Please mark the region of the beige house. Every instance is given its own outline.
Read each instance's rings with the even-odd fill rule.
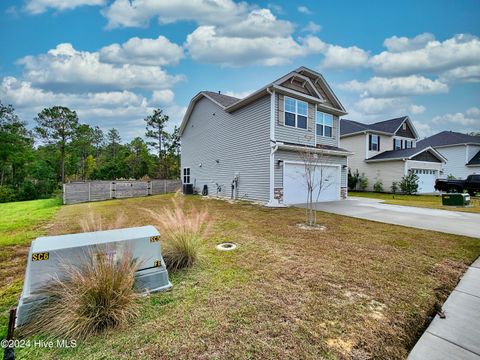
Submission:
[[[419,184],[418,193],[425,193],[434,192],[435,179],[439,177],[446,159],[436,150],[431,147],[417,148],[418,134],[416,130],[408,116],[405,116],[371,124],[366,124],[350,120],[342,119],[340,146],[354,153],[349,159],[349,168],[352,173],[357,170],[368,178],[368,185],[367,190],[372,190],[375,183],[381,180],[384,191],[390,191],[393,182],[399,182],[403,176],[411,172],[415,173],[419,178]]]

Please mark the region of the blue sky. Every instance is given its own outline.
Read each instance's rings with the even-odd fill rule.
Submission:
[[[307,66],[323,74],[349,113],[347,118],[364,122],[371,122],[409,114],[423,137],[442,130],[480,131],[480,1],[450,1],[358,2],[307,1],[303,2],[279,1],[238,2],[227,0],[111,0],[36,0],[16,1],[2,0],[0,10],[0,100],[15,106],[23,119],[32,123],[36,113],[46,106],[65,105],[77,111],[82,122],[107,128],[118,127],[125,141],[144,134],[143,118],[156,107],[162,107],[172,119],[171,126],[179,123],[191,97],[201,90],[219,91],[242,97],[301,65]]]

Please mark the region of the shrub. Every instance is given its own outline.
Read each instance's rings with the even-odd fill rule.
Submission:
[[[348,186],[350,190],[355,190],[357,187],[359,180],[360,176],[357,168],[353,174],[352,174],[350,169],[349,168],[348,175]]]
[[[368,186],[368,179],[363,172],[359,179],[359,187],[361,191],[364,191]]]
[[[377,180],[373,186],[373,190],[376,192],[383,192],[383,184],[381,180]]]
[[[127,251],[117,254],[117,258],[108,254],[107,248],[99,248],[85,255],[78,266],[64,266],[65,278],[55,278],[47,289],[48,300],[35,311],[32,322],[22,327],[20,331],[25,335],[44,333],[56,337],[66,338],[83,339],[108,329],[123,326],[138,315],[138,306],[137,299],[139,295],[135,293],[134,288],[135,273],[138,265],[133,259],[131,253]]]
[[[399,185],[402,192],[406,194],[415,194],[418,190],[418,181],[419,179],[417,175],[412,172],[411,172],[407,175],[403,176],[401,180]]]
[[[196,263],[201,259],[205,240],[211,226],[207,209],[199,211],[194,208],[187,212],[185,209],[181,195],[177,194],[173,200],[173,208],[165,208],[160,212],[156,212],[149,209],[144,209],[150,213],[157,223],[160,232],[165,241],[163,245],[163,256],[168,269],[173,270],[190,267]]]
[[[12,187],[8,186],[0,186],[0,203],[10,202],[12,201],[16,201],[16,193],[14,189]]]
[[[398,183],[395,181],[393,181],[391,185],[391,192],[395,195],[398,191]]]
[[[32,182],[27,180],[20,185],[18,197],[19,200],[32,200],[38,198],[37,188],[36,187]]]

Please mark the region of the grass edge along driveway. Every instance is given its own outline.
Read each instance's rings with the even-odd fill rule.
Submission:
[[[387,204],[420,207],[445,210],[466,212],[475,213],[480,213],[480,200],[477,198],[471,198],[471,207],[466,207],[444,206],[443,207],[441,195],[409,195],[385,193],[366,192],[356,191],[349,191],[347,196],[354,197],[360,197],[377,199],[382,200]]]

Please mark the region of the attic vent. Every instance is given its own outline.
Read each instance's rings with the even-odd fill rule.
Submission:
[[[407,124],[404,122],[402,125],[402,129],[405,130],[407,129]]]

